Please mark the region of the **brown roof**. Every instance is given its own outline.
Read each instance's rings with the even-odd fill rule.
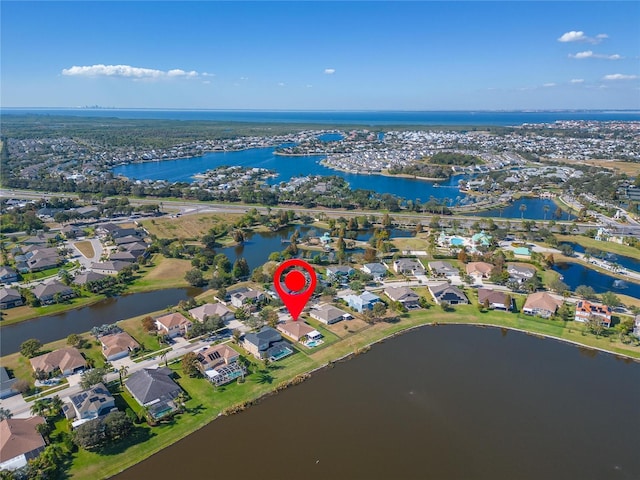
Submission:
[[[41,370],[48,373],[59,367],[61,371],[72,370],[82,367],[86,367],[86,362],[79,351],[76,348],[68,347],[35,357],[30,359],[31,364],[34,370]]]
[[[100,340],[103,345],[103,353],[105,357],[109,357],[115,354],[125,351],[134,350],[140,347],[140,344],[125,332],[115,334],[107,335],[100,337]]]
[[[303,322],[299,321],[289,321],[277,325],[277,329],[289,336],[297,340],[314,331],[315,329],[307,324]]]
[[[208,303],[201,306],[189,310],[189,314],[193,317],[201,321],[205,316],[210,316],[217,315],[222,317],[232,312],[224,305],[220,303],[210,304],[212,303]]]
[[[552,296],[546,292],[536,292],[528,296],[522,309],[537,309],[555,312],[559,306],[563,304],[562,300],[557,299]]]
[[[193,323],[183,315],[179,313],[173,313],[156,318],[156,321],[163,325],[168,329],[174,327],[189,324]]]
[[[471,262],[465,265],[466,273],[470,275],[477,272],[483,275],[489,275],[493,269],[493,265],[485,262]]]
[[[501,291],[497,291],[489,289],[484,289],[480,288],[482,289],[478,289],[478,300],[479,304],[483,304],[487,299],[491,303],[501,304],[505,304],[507,296],[505,292]]]
[[[232,348],[225,344],[220,344],[218,345],[212,346],[205,350],[198,353],[198,358],[201,364],[205,367],[209,366],[211,364],[221,364],[223,359],[226,364],[231,359],[240,355]]]
[[[3,420],[0,424],[0,462],[4,462],[16,457],[33,451],[45,447],[45,443],[42,437],[35,429],[36,425],[46,422],[40,415],[26,419],[13,418]]]

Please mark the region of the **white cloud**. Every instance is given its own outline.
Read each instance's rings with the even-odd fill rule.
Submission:
[[[570,83],[575,84],[579,84],[584,83],[584,79],[572,79],[571,78]]]
[[[557,40],[564,43],[573,42],[585,42],[595,44],[601,43],[600,42],[605,39],[608,38],[608,34],[598,34],[594,37],[590,37],[586,35],[583,31],[570,31],[565,33],[560,37]]]
[[[283,82],[279,82],[278,85],[280,87],[284,87],[285,85],[285,83]]]
[[[166,71],[161,70],[129,66],[130,65],[109,65],[97,64],[89,66],[74,66],[62,70],[62,75],[69,76],[102,77],[116,77],[136,79],[150,79],[173,78],[195,78],[201,75],[194,71],[187,71],[180,69],[173,69]],[[203,76],[214,76],[211,74],[203,74]]]
[[[307,83],[306,88],[311,88],[314,86],[310,84],[308,84]]]
[[[244,81],[246,81],[250,79],[247,77],[243,77],[245,76],[241,77],[240,76],[239,80]]]
[[[618,54],[613,54],[609,55],[605,54],[597,54],[590,50],[587,51],[579,52],[575,54],[569,54],[569,58],[579,59],[594,58],[599,59],[618,60],[624,58]]]
[[[637,75],[633,75],[621,74],[617,73],[619,74],[613,74],[605,75],[602,80],[633,80],[639,78]]]
[[[212,83],[210,82],[212,81],[207,80],[204,80],[202,83],[207,85]]]
[[[331,68],[327,68],[324,70],[324,74],[331,75],[335,73],[336,71],[335,69]]]
[[[550,82],[551,83],[547,83],[543,84],[543,87],[549,88],[550,87],[555,87],[556,85],[556,83]]]

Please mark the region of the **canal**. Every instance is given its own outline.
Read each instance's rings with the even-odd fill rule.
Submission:
[[[85,333],[95,326],[112,323],[176,305],[181,301],[198,295],[202,290],[198,288],[175,288],[150,292],[138,293],[105,299],[93,305],[55,315],[45,316],[2,327],[0,338],[0,348],[3,356],[19,351],[20,344],[30,338],[36,338],[45,343],[62,339],[73,333]]]
[[[465,326],[425,327],[374,346],[370,352],[312,376],[309,381],[268,398],[235,416],[223,417],[119,475],[116,480],[199,478],[329,479],[439,479],[509,480],[572,479],[640,479],[640,457],[637,452],[640,417],[636,408],[640,403],[640,364],[566,344],[506,330]]]

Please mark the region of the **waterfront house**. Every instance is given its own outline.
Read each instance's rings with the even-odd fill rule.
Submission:
[[[316,309],[311,309],[309,313],[311,317],[325,324],[332,324],[338,322],[342,320],[349,319],[353,318],[352,315],[332,305],[328,304],[325,304]]]
[[[465,268],[466,274],[472,277],[476,281],[480,281],[483,279],[489,278],[493,269],[493,265],[486,262],[471,262],[467,264],[466,263]]]
[[[414,308],[418,307],[419,295],[409,288],[404,286],[402,287],[387,287],[384,292],[393,302],[397,302],[401,303],[404,307],[409,308]]]
[[[197,354],[200,368],[205,376],[216,386],[223,385],[245,375],[247,371],[245,366],[239,360],[240,356],[234,349],[225,344],[220,344],[205,349]]]
[[[507,272],[510,276],[510,280],[519,283],[525,282],[533,277],[536,273],[535,267],[526,264],[510,263],[507,266]]]
[[[428,288],[433,297],[435,302],[438,304],[446,303],[450,305],[464,304],[468,304],[469,302],[465,294],[458,288],[447,283],[429,286]]]
[[[372,310],[374,304],[381,301],[379,297],[371,292],[366,291],[359,295],[354,294],[345,296],[344,299],[347,302],[348,306],[359,313],[361,313],[365,310]]]
[[[18,379],[16,378],[10,378],[8,373],[5,367],[0,367],[0,399],[4,399],[20,393],[12,387]]]
[[[17,289],[3,287],[0,290],[0,309],[6,309],[15,307],[23,305],[23,301],[22,297]]]
[[[259,359],[263,359],[267,358],[271,360],[278,360],[293,353],[293,350],[287,342],[283,340],[279,332],[271,327],[266,326],[256,333],[246,333],[241,344],[247,351]]]
[[[38,416],[27,418],[15,418],[5,419],[0,422],[0,471],[8,470],[11,471],[19,469],[27,465],[28,461],[35,458],[43,451],[46,446],[44,439],[36,429],[37,425],[45,423],[45,418]]]
[[[60,349],[31,358],[30,362],[34,371],[41,371],[47,373],[52,373],[58,370],[65,376],[81,372],[87,367],[86,360],[77,348],[69,347]]]
[[[448,278],[454,276],[459,275],[459,270],[452,266],[449,262],[441,261],[433,261],[428,264],[431,271],[434,276],[439,277],[446,277]]]
[[[523,307],[522,312],[529,315],[537,315],[547,319],[552,316],[563,302],[559,297],[553,296],[546,292],[536,292],[528,296]]]
[[[181,387],[172,380],[173,371],[171,369],[162,367],[154,369],[145,368],[137,371],[130,375],[125,382],[125,387],[139,404],[145,407],[153,418],[158,419],[178,409],[178,405],[175,401],[182,392]]]
[[[478,302],[481,306],[488,302],[489,308],[493,309],[504,310],[512,310],[512,301],[511,296],[504,292],[495,290],[480,288],[478,291]]]
[[[610,307],[602,304],[596,304],[585,300],[581,300],[576,304],[575,321],[584,322],[594,317],[598,317],[603,325],[607,327],[611,327],[612,317],[612,311]]]
[[[206,348],[198,352],[197,353],[197,357],[200,367],[203,372],[207,370],[214,369],[221,365],[228,365],[237,362],[240,356],[241,355],[228,345],[224,344],[218,344]]]
[[[327,280],[332,281],[336,281],[345,280],[352,275],[355,271],[352,267],[343,265],[339,265],[335,266],[330,266],[326,268],[326,276]]]
[[[407,275],[409,274],[416,275],[424,275],[425,271],[424,267],[421,262],[416,259],[410,258],[400,258],[393,262],[393,267],[394,272]]]
[[[5,266],[1,266],[0,269],[0,283],[13,283],[18,281],[18,274],[13,268]]]
[[[86,272],[79,273],[74,277],[73,284],[81,286],[85,286],[92,283],[97,282],[103,281],[104,279],[109,278],[107,275],[91,271],[84,271]]]
[[[207,317],[218,316],[226,323],[234,319],[234,313],[224,305],[220,303],[207,303],[203,305],[189,310],[188,312],[191,317],[201,322],[205,321]]]
[[[69,287],[56,280],[55,280],[46,284],[38,284],[33,290],[34,296],[43,304],[52,304],[59,298],[60,300],[65,301],[75,296],[75,292]]]
[[[175,312],[168,314],[156,318],[155,320],[158,330],[162,333],[167,335],[172,338],[178,336],[184,336],[190,329],[193,323],[180,313]]]
[[[387,273],[387,269],[385,265],[381,263],[368,263],[362,266],[362,271],[373,276],[374,281],[380,281]]]
[[[74,419],[72,426],[74,428],[86,422],[103,416],[118,408],[115,407],[115,400],[103,383],[101,382],[87,389],[69,397],[70,403],[63,407],[63,411],[67,419],[71,420]]]
[[[276,328],[282,333],[295,341],[304,341],[308,337],[317,337],[322,335],[319,332],[309,325],[301,321],[288,321],[283,323],[279,323]]]
[[[108,362],[109,361],[117,360],[127,356],[132,352],[140,348],[140,344],[127,333],[125,332],[121,332],[98,337],[102,345],[102,352]]]
[[[99,262],[95,262],[91,264],[91,270],[95,272],[110,275],[115,275],[121,271],[126,267],[130,267],[132,263],[118,260],[112,260],[114,261]]]

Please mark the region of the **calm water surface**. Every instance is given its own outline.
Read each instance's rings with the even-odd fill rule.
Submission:
[[[631,281],[620,280],[615,277],[588,268],[580,264],[567,262],[568,263],[556,263],[552,268],[563,276],[563,282],[568,285],[573,292],[577,286],[582,285],[591,286],[596,293],[603,293],[609,291],[631,296],[636,298],[640,298],[640,285]]]
[[[139,293],[106,299],[93,305],[55,315],[45,316],[6,326],[2,326],[0,337],[0,348],[3,356],[19,351],[20,344],[30,338],[36,338],[45,343],[62,339],[73,333],[85,333],[95,326],[112,323],[176,305],[181,301],[192,297],[200,293],[202,289],[194,288],[175,288],[151,292]]]
[[[120,480],[195,478],[326,479],[450,479],[505,480],[578,479],[640,479],[640,457],[637,452],[640,423],[640,364],[622,361],[615,357],[513,332],[464,326],[446,326],[421,329],[373,347],[371,351],[316,375],[303,384],[272,397],[238,415],[222,418],[116,477]]]

